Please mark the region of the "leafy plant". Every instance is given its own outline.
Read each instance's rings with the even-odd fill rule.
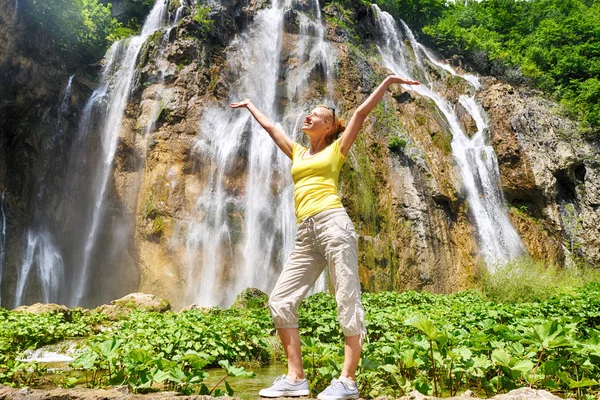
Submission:
[[[562,395],[582,397],[599,394],[600,358],[600,282],[558,292],[557,296],[530,303],[512,303],[494,302],[474,291],[443,295],[407,291],[402,293],[388,292],[363,294],[363,302],[367,317],[368,338],[365,343],[357,377],[362,397],[401,396],[415,389],[426,394],[453,395],[466,388],[487,396],[525,386],[543,388]],[[272,346],[274,328],[267,308],[239,308],[160,313],[133,311],[128,319],[115,322],[73,310],[70,322],[56,314],[34,315],[0,310],[0,383],[16,386],[36,385],[44,370],[35,364],[17,361],[22,351],[74,336],[86,336],[82,352],[71,365],[77,369],[75,376],[61,375],[59,381],[69,387],[77,384],[76,376],[82,372],[88,386],[127,385],[132,392],[141,393],[165,389],[191,394],[231,395],[232,389],[227,378],[231,376],[249,377],[253,375],[238,365],[269,363],[273,359]],[[320,391],[339,375],[343,359],[343,335],[336,320],[336,303],[332,296],[320,293],[305,300],[299,310],[304,368],[314,393]],[[217,384],[206,386],[207,367],[222,367],[226,371]]]
[[[397,136],[392,136],[389,141],[388,146],[389,150],[393,153],[397,154],[401,154],[404,149],[405,148],[407,143],[405,139]]]

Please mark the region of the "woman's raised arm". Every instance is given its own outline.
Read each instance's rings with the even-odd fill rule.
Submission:
[[[367,99],[367,100],[356,109],[349,122],[340,139],[340,150],[344,156],[347,154],[355,140],[358,133],[364,121],[368,115],[381,99],[388,87],[392,84],[396,83],[412,85],[418,85],[420,82],[405,79],[395,75],[390,75],[384,79],[384,80]]]
[[[247,108],[259,124],[265,129],[276,144],[291,160],[292,157],[292,151],[294,142],[286,135],[284,131],[271,122],[261,111],[257,109],[255,105],[248,99],[245,99],[240,102],[229,104],[233,108]]]

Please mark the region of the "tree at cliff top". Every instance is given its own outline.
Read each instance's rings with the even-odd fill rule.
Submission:
[[[437,48],[447,56],[457,55],[462,56],[482,73],[502,76],[515,83],[531,83],[551,94],[564,105],[566,109],[581,120],[585,132],[594,138],[600,135],[600,0],[536,0],[530,1],[508,0],[492,0],[476,1],[466,0],[456,2],[443,11],[443,16],[423,28],[423,32],[428,35]]]
[[[83,63],[94,63],[102,58],[111,42],[135,34],[139,28],[139,22],[133,19],[124,23],[111,16],[111,3],[104,4],[98,0],[24,0],[20,7],[28,25],[53,39],[58,49],[68,62]],[[133,4],[138,2],[140,7],[147,7],[154,0],[133,0]]]
[[[426,25],[435,21],[442,17],[444,13],[449,7],[447,0],[335,0],[327,1],[325,3],[342,5],[345,9],[355,9],[362,6],[370,8],[371,3],[376,3],[382,10],[391,14],[396,18],[400,18],[406,22],[412,29],[421,29]]]

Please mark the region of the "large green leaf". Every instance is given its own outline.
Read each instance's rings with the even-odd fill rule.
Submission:
[[[511,368],[511,370],[516,371],[522,372],[523,373],[527,373],[531,371],[534,367],[535,365],[532,361],[528,360],[518,360]]]
[[[586,378],[582,378],[584,379],[578,380],[580,381],[570,380],[569,386],[571,389],[578,388],[589,387],[593,386],[600,385],[600,382],[598,381]]]
[[[425,334],[429,340],[434,340],[440,338],[445,335],[436,329],[432,321],[428,318],[421,315],[417,315],[412,317],[405,321],[405,324],[416,328]]]
[[[538,344],[543,348],[547,349],[559,347],[568,347],[572,345],[563,327],[557,323],[557,321],[552,320],[533,327],[533,337]]]
[[[503,349],[496,349],[492,351],[491,359],[493,360],[496,365],[498,365],[506,367],[510,367],[510,362],[511,358],[507,351]]]

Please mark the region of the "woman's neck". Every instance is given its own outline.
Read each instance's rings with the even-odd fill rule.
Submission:
[[[318,153],[327,147],[327,143],[324,136],[322,136],[316,139],[310,138],[310,145],[307,151],[309,155],[313,155]]]

